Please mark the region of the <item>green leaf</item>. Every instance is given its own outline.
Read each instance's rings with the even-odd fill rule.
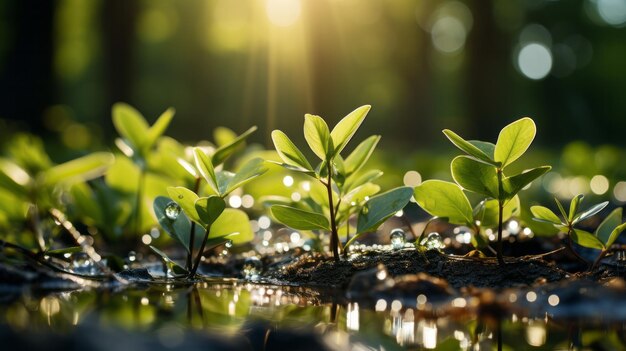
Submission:
[[[217,178],[212,162],[209,158],[204,152],[201,148],[195,147],[193,151],[195,162],[196,167],[199,171],[202,176],[216,193],[220,193],[218,185],[219,184]]]
[[[475,216],[475,220],[480,220],[482,228],[491,228],[497,226],[499,222],[499,215],[498,213],[499,209],[498,200],[493,199],[484,202]],[[506,203],[503,209],[503,222],[514,216],[519,216],[521,208],[519,196],[514,196],[511,200]]]
[[[332,139],[330,137],[330,131],[325,121],[320,117],[315,115],[307,114],[305,115],[304,130],[304,136],[311,150],[323,161],[328,159],[332,155],[333,149]]]
[[[355,173],[349,176],[344,183],[343,190],[346,192],[348,192],[355,188],[367,183],[373,181],[383,175],[382,171],[376,169],[372,169],[365,172],[361,174]]]
[[[544,166],[538,167],[510,177],[506,177],[502,179],[503,190],[502,199],[508,199],[514,196],[525,187],[533,181],[544,174],[548,172],[551,168],[550,166]]]
[[[574,229],[571,234],[573,241],[580,245],[584,247],[603,250],[605,248],[604,245],[597,237],[590,233],[583,230],[578,229]]]
[[[619,236],[626,228],[626,223],[624,223],[619,225],[613,230],[606,243],[606,246],[607,248],[611,246]]]
[[[144,148],[150,148],[156,143],[157,139],[163,135],[170,124],[174,116],[175,112],[175,108],[169,108],[161,114],[153,125],[149,129],[147,133]]]
[[[293,207],[281,205],[273,205],[270,210],[275,219],[283,224],[297,230],[330,230],[329,220],[323,215],[318,213],[306,211]]]
[[[203,225],[195,206],[196,201],[199,199],[198,195],[191,190],[184,187],[168,187],[167,191],[170,197],[177,203],[178,203],[189,219],[199,224],[199,225]]]
[[[210,232],[209,234],[210,238],[221,238],[226,237],[232,240],[234,244],[241,244],[249,242],[254,239],[254,236],[248,215],[242,210],[230,208],[226,208],[210,227]]]
[[[196,200],[194,206],[200,220],[202,224],[202,227],[206,229],[211,226],[224,210],[226,205],[224,199],[218,196],[210,196],[208,197],[203,197]]]
[[[442,131],[448,139],[458,148],[478,160],[494,166],[498,166],[498,163],[492,159],[484,152],[480,148],[469,142],[465,140],[451,130],[446,129]]]
[[[174,219],[172,219],[166,215],[166,209],[173,203],[177,203],[169,198],[161,196],[155,198],[153,205],[154,212],[158,222],[163,230],[183,245],[189,253],[189,237],[191,229],[191,224],[188,218],[182,210]]]
[[[274,130],[271,135],[276,150],[281,159],[287,164],[304,170],[310,171],[314,170],[310,164],[299,149],[293,143],[285,133],[279,130]]]
[[[212,156],[211,160],[213,165],[217,166],[223,163],[243,145],[245,141],[251,134],[257,130],[257,126],[253,126],[230,142],[226,144],[219,147]]]
[[[495,161],[501,162],[503,168],[512,163],[525,153],[535,137],[536,131],[536,127],[534,121],[526,116],[504,127],[499,134],[495,149],[494,156]]]
[[[476,147],[489,157],[492,161],[494,156],[495,150],[495,144],[488,142],[481,141],[477,140],[469,140],[468,142]]]
[[[60,182],[64,182],[68,183],[96,178],[103,175],[106,170],[114,163],[114,157],[111,153],[105,152],[97,152],[55,166],[44,172],[43,177],[44,184],[49,186],[54,185]]]
[[[130,147],[137,152],[141,151],[146,141],[149,131],[149,126],[145,119],[141,114],[141,113],[131,106],[125,103],[115,103],[112,108],[112,118],[114,126],[120,135],[128,142]]]
[[[265,166],[265,161],[260,158],[254,158],[247,162],[234,176],[229,182],[227,187],[225,193],[220,195],[224,196],[254,179],[255,178],[263,174],[268,170]]]
[[[559,200],[555,197],[554,199],[561,214],[563,216],[564,222],[571,222],[571,220],[568,221],[568,217],[566,212],[563,206]]]
[[[220,147],[231,143],[237,138],[237,134],[232,130],[226,127],[220,126],[213,129],[213,137],[217,146]]]
[[[354,173],[358,171],[363,167],[370,157],[381,138],[379,135],[375,135],[369,137],[362,142],[351,152],[349,156],[345,159],[344,164],[346,176],[349,176]]]
[[[0,157],[0,187],[9,191],[16,195],[23,196],[28,196],[28,186],[32,179],[28,173],[23,169],[12,161]]]
[[[496,168],[490,165],[477,161],[473,158],[466,156],[457,156],[451,163],[451,171],[453,179],[461,186],[465,189],[494,198],[498,199],[498,182],[496,172]]]
[[[581,202],[584,197],[584,195],[580,194],[578,195],[573,197],[570,204],[568,220],[570,222],[572,222],[578,210],[580,202]]]
[[[610,246],[610,244],[607,244],[612,233],[614,229],[618,227],[622,222],[622,208],[618,207],[611,212],[598,226],[595,232],[595,234],[601,242],[605,243],[606,247]]]
[[[463,225],[473,223],[473,212],[468,199],[459,186],[453,183],[439,180],[428,180],[415,187],[414,194],[415,198],[420,207],[421,207],[432,216],[449,218],[449,223]]]
[[[609,202],[607,201],[594,205],[585,211],[575,216],[575,217],[572,223],[577,223],[593,216],[598,213],[607,206]]]
[[[366,203],[359,214],[357,222],[357,233],[362,233],[377,230],[379,226],[383,223],[390,217],[405,207],[413,195],[413,188],[409,187],[399,187],[372,197]]]
[[[562,223],[558,216],[548,208],[541,206],[532,206],[530,209],[534,217],[533,220],[541,222],[545,222],[560,225]]]
[[[150,249],[162,258],[162,259],[170,270],[176,275],[184,275],[188,274],[188,271],[180,265],[171,259],[163,252],[155,247],[151,245],[149,245]]]
[[[357,130],[367,115],[371,108],[371,105],[364,105],[354,110],[337,123],[331,132],[331,136],[334,147],[333,156],[339,154],[344,148],[350,140]]]

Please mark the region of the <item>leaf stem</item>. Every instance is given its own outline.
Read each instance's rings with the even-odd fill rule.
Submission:
[[[142,207],[141,205],[143,196],[144,180],[146,171],[145,170],[145,166],[140,166],[140,172],[138,180],[136,197],[135,206],[135,215],[134,232],[135,236],[140,234],[141,226],[141,213]]]
[[[504,206],[503,195],[503,186],[502,179],[503,173],[501,168],[497,168],[498,190],[498,234],[497,241],[498,239],[497,252],[497,258],[498,262],[501,267],[505,265],[502,252],[503,250],[502,238],[503,226],[503,210]]]
[[[608,250],[607,249],[603,249],[598,257],[594,262],[592,266],[591,266],[589,270],[590,272],[594,270],[602,259],[605,257],[608,252]]]
[[[194,244],[195,238],[195,231],[196,223],[193,221],[191,221],[190,233],[189,244],[189,251],[187,257],[186,269],[189,270],[192,268],[192,259],[194,247],[195,243]],[[195,181],[194,188],[194,193],[198,193],[201,180],[201,177],[197,177]]]
[[[332,166],[331,162],[327,162],[328,176],[328,180],[326,184],[329,204],[331,228],[331,237],[330,244],[333,255],[335,261],[339,261],[339,253],[338,249],[339,243],[338,233],[336,223],[335,214],[335,210],[332,195]]]
[[[192,268],[190,272],[189,277],[194,277],[199,266],[204,250],[207,240],[208,240],[209,232],[210,227],[206,229],[204,237],[199,251],[196,257],[195,263]]]

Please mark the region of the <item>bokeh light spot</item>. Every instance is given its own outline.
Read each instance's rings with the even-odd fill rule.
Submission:
[[[531,79],[538,80],[543,78],[548,75],[552,67],[552,55],[549,49],[544,45],[537,43],[531,43],[522,47],[518,55],[518,66],[522,74]]]

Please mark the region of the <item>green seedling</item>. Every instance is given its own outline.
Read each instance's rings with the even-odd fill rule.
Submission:
[[[303,208],[279,204],[271,206],[271,213],[281,223],[298,230],[316,230],[330,232],[330,248],[335,259],[339,261],[339,251],[341,247],[339,236],[339,227],[345,223],[347,237],[349,232],[348,221],[351,215],[358,212],[358,217],[355,235],[347,241],[343,252],[362,233],[375,230],[387,219],[406,205],[412,195],[412,189],[408,187],[400,187],[372,197],[363,194],[374,194],[380,189],[370,182],[380,176],[382,172],[375,170],[359,173],[371,155],[380,138],[379,136],[371,136],[358,145],[350,155],[344,160],[340,154],[356,132],[370,110],[370,106],[366,105],[356,109],[346,116],[330,131],[325,121],[319,116],[306,114],[304,124],[304,136],[309,147],[320,160],[319,164],[314,168],[299,149],[286,134],[279,130],[272,131],[272,138],[276,151],[283,162],[279,164],[287,169],[315,178],[326,194],[311,192],[312,201]]]
[[[506,126],[500,131],[496,144],[482,141],[466,140],[448,129],[443,131],[447,138],[457,147],[466,153],[453,159],[451,166],[452,176],[456,183],[466,190],[480,194],[497,201],[498,209],[498,235],[497,258],[500,265],[504,265],[504,260],[502,254],[502,227],[504,216],[504,209],[508,202],[520,191],[527,186],[534,180],[550,170],[550,166],[537,167],[509,177],[505,173],[506,168],[524,154],[534,139],[536,132],[536,126],[532,119],[526,117],[518,120]]]
[[[135,200],[134,217],[134,231],[137,235],[141,229],[141,221],[142,203],[145,178],[149,159],[151,152],[158,140],[164,133],[174,116],[175,112],[173,108],[169,108],[159,116],[154,125],[150,126],[140,112],[128,104],[122,103],[115,103],[112,108],[112,115],[113,123],[121,138],[116,139],[116,146],[139,167],[139,175]]]
[[[187,251],[187,268],[177,267],[174,272],[187,272],[191,278],[195,275],[205,248],[222,244],[230,240],[244,242],[251,240],[253,235],[250,228],[248,216],[243,211],[235,209],[226,209],[225,197],[233,191],[268,171],[262,159],[256,158],[249,161],[241,167],[237,173],[216,170],[211,157],[207,156],[201,148],[194,148],[193,152],[196,170],[207,183],[212,193],[208,196],[199,196],[195,191],[182,187],[172,187],[166,188],[171,199],[164,197],[156,197],[154,204],[154,210],[160,224],[166,232],[181,243]],[[174,262],[159,250],[154,250],[157,254],[161,255],[168,264]],[[194,260],[193,253],[197,242],[201,244]],[[192,223],[198,226],[199,234]]]
[[[584,211],[578,211],[580,203],[584,196],[582,195],[576,195],[571,201],[569,209],[567,213],[559,200],[555,198],[556,203],[563,218],[561,218],[551,210],[542,206],[532,206],[531,211],[534,217],[533,220],[540,222],[550,223],[560,230],[566,232],[568,245],[569,250],[581,261],[587,263],[585,259],[578,255],[572,246],[572,241],[582,246],[601,250],[601,254],[591,268],[596,266],[600,259],[606,255],[608,249],[626,227],[626,224],[621,224],[622,218],[622,209],[619,208],[613,211],[598,227],[595,234],[590,233],[574,227],[581,222],[597,214],[608,205],[608,201],[603,202],[592,206]]]
[[[491,199],[482,201],[472,209],[472,207],[469,200],[463,191],[457,184],[439,180],[427,180],[415,188],[414,195],[418,205],[431,215],[438,218],[445,218],[449,223],[457,225],[464,225],[472,229],[474,233],[472,237],[472,245],[479,249],[488,247],[488,242],[482,234],[484,228],[489,228],[498,226],[499,216],[499,204],[497,199]],[[503,206],[502,219],[504,221],[520,214],[520,204],[519,197],[516,195]],[[419,243],[420,239],[416,242]]]
[[[97,152],[60,164],[54,164],[45,152],[41,141],[35,137],[24,135],[20,135],[13,140],[9,149],[10,158],[0,158],[0,198],[11,200],[0,205],[0,212],[7,218],[12,218],[23,221],[25,212],[30,231],[34,234],[39,253],[45,252],[48,248],[45,232],[47,222],[42,219],[51,209],[62,205],[61,199],[70,185],[101,177],[114,161],[113,155],[107,152]]]

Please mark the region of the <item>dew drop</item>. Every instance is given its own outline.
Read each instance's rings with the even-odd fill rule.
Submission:
[[[250,280],[257,280],[263,268],[263,264],[259,258],[255,256],[251,256],[253,257],[246,258],[243,265],[242,272],[245,279]]]
[[[175,202],[171,201],[165,208],[165,216],[171,220],[176,220],[180,214],[181,210],[180,206]],[[182,198],[182,195],[179,195],[179,198]]]
[[[396,228],[390,231],[390,239],[391,245],[394,250],[398,250],[403,248],[405,243],[405,233],[402,229],[398,228]]]
[[[231,248],[233,245],[233,241],[229,239],[229,241],[228,239],[225,243],[225,247],[227,248]]]
[[[441,236],[436,232],[432,232],[428,234],[428,235],[421,243],[422,246],[426,247],[427,250],[436,250],[440,249],[444,247]]]

